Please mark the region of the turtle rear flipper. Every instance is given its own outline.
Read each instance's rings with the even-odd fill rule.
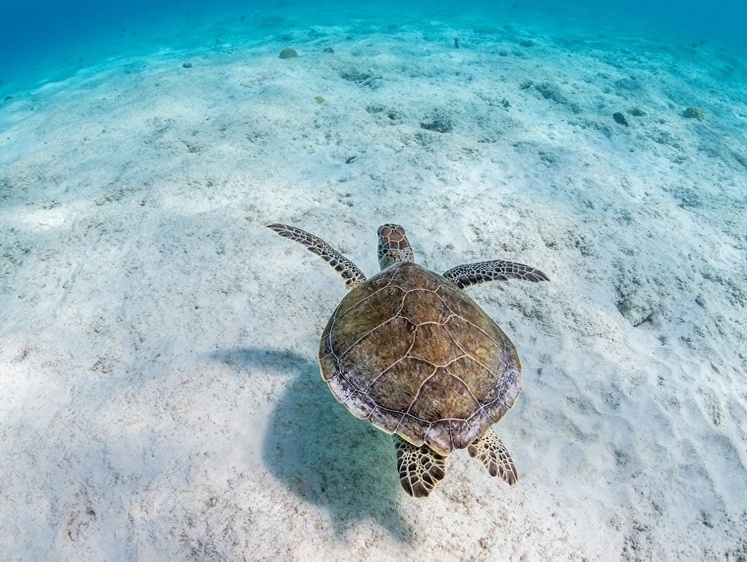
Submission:
[[[426,446],[416,447],[399,436],[393,435],[397,459],[397,467],[403,489],[410,495],[416,497],[426,497],[445,476],[446,462],[446,457],[438,454]]]
[[[500,260],[494,260],[457,266],[443,273],[444,277],[454,282],[460,288],[493,280],[505,281],[509,279],[518,279],[532,282],[549,281],[548,277],[540,270],[523,264]]]
[[[362,271],[351,261],[320,238],[301,229],[292,226],[281,224],[271,224],[267,226],[282,236],[300,243],[313,253],[318,255],[333,267],[341,276],[345,281],[346,285],[349,289],[364,282],[366,278]]]
[[[493,431],[489,430],[484,436],[476,440],[467,447],[470,456],[478,458],[489,472],[491,476],[497,476],[502,480],[510,485],[514,485],[518,479],[518,474],[509,452]]]

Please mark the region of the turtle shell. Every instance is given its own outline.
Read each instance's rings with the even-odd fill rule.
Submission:
[[[330,318],[322,336],[319,354],[321,373],[336,398],[356,417],[366,419],[387,433],[395,433],[416,446],[426,445],[440,454],[448,455],[455,449],[464,448],[481,436],[512,407],[521,390],[521,364],[514,345],[498,326],[468,295],[449,280],[412,262],[394,264],[353,289],[341,302]]]

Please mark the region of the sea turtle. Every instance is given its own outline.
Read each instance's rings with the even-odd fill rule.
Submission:
[[[350,290],[332,314],[323,332],[318,357],[322,375],[334,396],[356,417],[369,420],[373,425],[393,436],[401,485],[410,496],[426,497],[445,475],[446,459],[455,449],[467,448],[470,455],[478,458],[491,474],[513,486],[518,474],[509,453],[491,429],[513,405],[521,389],[521,363],[513,343],[490,318],[461,288],[491,280],[517,279],[536,282],[549,280],[543,272],[528,266],[500,260],[460,265],[440,275],[414,263],[413,252],[402,226],[388,223],[378,228],[378,255],[381,272],[368,279],[354,263],[316,236],[292,226],[272,223],[269,227],[282,236],[298,242],[330,264],[342,276]]]

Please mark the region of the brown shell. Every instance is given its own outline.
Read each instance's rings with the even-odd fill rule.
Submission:
[[[337,399],[355,416],[366,419],[387,433],[396,433],[417,447],[425,444],[444,456],[456,449],[463,448],[482,435],[511,408],[521,390],[521,364],[514,345],[497,325],[467,294],[447,279],[412,262],[404,262],[390,267],[353,289],[342,301],[332,315],[323,333],[319,354],[322,376]]]

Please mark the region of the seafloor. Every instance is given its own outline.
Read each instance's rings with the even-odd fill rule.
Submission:
[[[221,41],[207,47],[112,59],[60,81],[17,92],[0,104],[0,548],[5,560],[188,560],[584,560],[637,559],[744,560],[747,555],[747,324],[747,106],[745,65],[716,47],[510,26],[455,28],[435,22],[423,27],[394,26],[362,31],[338,27],[286,28],[250,45]],[[270,222],[288,222],[325,237],[369,273],[376,271],[375,228],[386,221],[406,226],[420,263],[440,272],[460,263],[497,258],[529,263],[550,275],[549,284],[491,283],[468,290],[513,339],[525,364],[524,393],[496,429],[518,464],[520,482],[512,489],[491,478],[465,454],[453,455],[445,481],[428,500],[414,501],[400,490],[390,438],[349,415],[321,383],[315,359],[320,331],[346,288],[323,261],[263,227]],[[298,58],[279,59],[285,47],[296,48]]]

